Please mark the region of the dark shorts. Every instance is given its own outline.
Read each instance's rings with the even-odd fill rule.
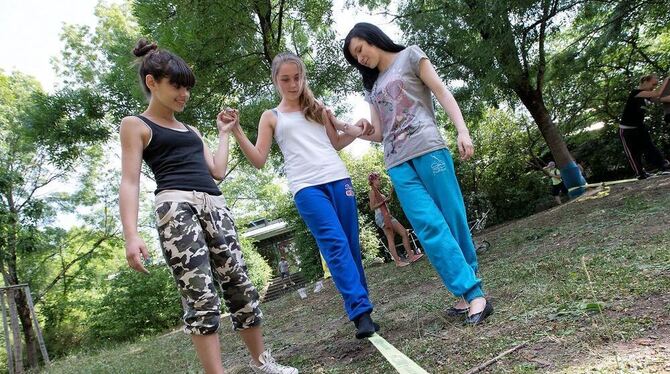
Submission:
[[[289,277],[290,274],[287,272],[281,272],[281,278],[284,279],[288,277]]]
[[[554,196],[559,196],[561,193],[562,192],[567,195],[568,194],[568,190],[564,184],[562,183],[559,184],[551,186],[551,195]]]

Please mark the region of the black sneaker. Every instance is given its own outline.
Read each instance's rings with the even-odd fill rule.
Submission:
[[[355,335],[357,339],[367,338],[373,335],[379,328],[372,320],[369,313],[364,313],[355,320],[354,321],[357,331]]]
[[[650,177],[651,175],[646,172],[642,172],[642,173],[638,175],[637,179],[640,180],[644,180]]]

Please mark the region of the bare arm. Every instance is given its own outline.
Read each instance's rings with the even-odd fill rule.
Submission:
[[[150,136],[150,130],[135,117],[127,117],[122,120],[120,128],[120,136],[122,152],[122,165],[121,182],[119,192],[119,208],[125,242],[126,258],[130,267],[139,272],[148,273],[141,260],[141,256],[145,259],[150,258],[145,244],[138,234],[137,225],[139,206],[139,184],[143,150]]]
[[[369,206],[372,211],[376,210],[376,209],[390,201],[390,197],[386,197],[383,195],[381,195],[382,199],[380,202],[377,202],[374,196],[375,195],[372,189],[369,192]]]
[[[457,141],[460,155],[462,159],[469,159],[474,153],[474,149],[470,135],[457,102],[440,78],[431,63],[428,59],[424,58],[419,61],[419,77],[429,88],[435,96],[440,104],[448,114],[458,133],[458,137]]]
[[[332,113],[329,113],[324,109],[321,114],[322,116],[322,122],[325,128],[328,137],[334,149],[338,151],[350,144],[355,140],[357,135],[351,135],[348,133],[342,133],[338,132],[335,124],[331,121]],[[343,126],[341,121],[337,124],[344,130],[349,130],[349,132],[354,133],[361,134],[360,128],[355,128],[352,126],[344,124]]]
[[[376,208],[375,203],[375,199],[373,190],[370,190],[369,193],[369,207],[371,211],[374,211]]]
[[[269,154],[272,143],[272,139],[276,122],[276,117],[270,110],[266,110],[262,115],[259,123],[257,140],[255,145],[248,139],[238,122],[232,131],[243,153],[253,166],[260,170],[265,164]]]
[[[226,174],[229,155],[229,135],[232,128],[231,122],[235,120],[236,113],[229,111],[225,112],[223,111],[217,115],[217,127],[219,131],[218,138],[219,140],[216,152],[213,154],[205,142],[198,130],[192,127],[203,142],[203,147],[204,157],[211,175],[214,179],[223,180]]]

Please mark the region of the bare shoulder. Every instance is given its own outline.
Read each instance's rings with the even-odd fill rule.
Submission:
[[[146,134],[150,134],[150,130],[147,124],[145,123],[139,118],[135,116],[125,116],[121,121],[120,126],[120,130],[121,134],[138,134],[142,135]]]
[[[119,130],[120,134],[121,142],[127,144],[138,142],[140,141],[145,146],[147,145],[152,134],[148,125],[139,118],[134,116],[127,116],[122,119]]]
[[[273,131],[275,128],[275,126],[277,122],[277,116],[274,111],[275,110],[269,109],[263,112],[261,116],[259,124],[259,128],[269,126]]]

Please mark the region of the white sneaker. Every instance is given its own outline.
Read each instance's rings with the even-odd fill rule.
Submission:
[[[259,358],[260,363],[261,362],[262,366],[256,366],[252,359],[249,364],[249,365],[255,373],[280,374],[297,374],[300,372],[295,368],[281,365],[277,363],[271,355],[270,349],[263,352]]]

